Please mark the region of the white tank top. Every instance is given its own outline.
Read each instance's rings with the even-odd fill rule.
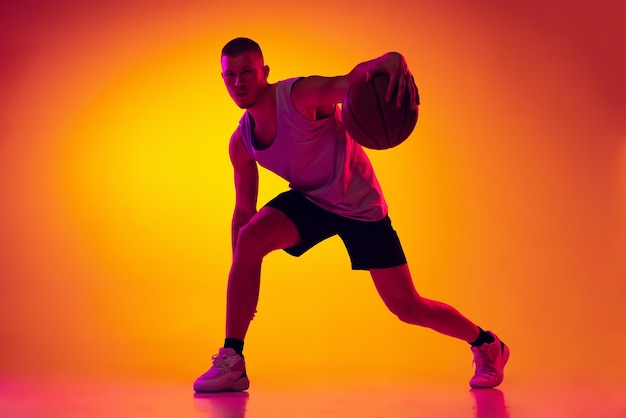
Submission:
[[[288,181],[290,188],[300,191],[310,200],[326,210],[345,217],[365,221],[378,221],[387,215],[387,205],[371,164],[362,147],[347,135],[341,119],[340,112],[335,111],[333,116],[315,121],[306,120],[295,108],[290,97],[292,86],[299,78],[295,78],[278,82],[276,90],[277,130],[275,141],[266,149],[261,150],[255,149],[249,115],[246,111],[240,121],[240,130],[245,148],[251,157],[264,167]]]

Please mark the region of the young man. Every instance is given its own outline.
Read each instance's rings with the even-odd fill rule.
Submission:
[[[347,75],[331,77],[313,76],[268,83],[269,66],[265,65],[259,44],[247,38],[237,38],[227,43],[222,50],[222,76],[229,94],[239,107],[246,110],[230,141],[229,152],[234,169],[236,200],[232,224],[233,259],[228,282],[225,344],[213,358],[213,366],[194,382],[196,392],[241,391],[249,387],[242,350],[245,336],[256,309],[259,293],[262,258],[273,250],[282,249],[297,257],[329,236],[339,235],[344,242],[354,269],[368,270],[381,297],[388,308],[404,322],[425,327],[471,343],[477,369],[470,382],[471,387],[494,387],[501,383],[509,349],[493,333],[483,330],[448,305],[421,297],[415,289],[400,242],[387,213],[387,205],[371,164],[362,148],[345,133],[336,104],[342,102],[352,82],[363,78],[370,79],[376,72],[389,74],[387,100],[391,100],[394,89],[398,88],[397,105],[406,93],[415,107],[419,104],[418,92],[403,56],[394,52],[359,64]],[[257,211],[258,163],[290,182],[290,190],[279,195]]]

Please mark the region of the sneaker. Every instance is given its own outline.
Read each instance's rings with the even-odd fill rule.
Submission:
[[[213,364],[211,368],[194,382],[194,391],[203,393],[214,392],[243,391],[249,388],[249,380],[246,373],[245,362],[244,358],[236,353],[232,348],[220,348],[218,353],[212,357]]]
[[[494,342],[490,343],[485,343],[477,347],[471,347],[474,357],[474,362],[476,365],[476,370],[474,375],[470,381],[470,386],[474,388],[491,388],[497,386],[502,382],[504,367],[509,358],[510,352],[508,346],[501,342],[496,335],[488,331],[494,338]]]

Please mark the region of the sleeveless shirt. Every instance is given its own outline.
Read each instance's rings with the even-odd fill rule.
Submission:
[[[240,130],[245,148],[251,157],[264,167],[288,181],[290,188],[300,191],[309,200],[328,211],[349,218],[364,221],[378,221],[387,215],[387,205],[371,164],[364,150],[346,132],[342,122],[340,112],[335,110],[334,115],[315,121],[311,121],[305,118],[296,110],[291,99],[291,90],[298,77],[278,82],[276,91],[277,131],[274,142],[266,149],[260,150],[256,148],[251,127],[250,115],[246,111],[240,121]]]

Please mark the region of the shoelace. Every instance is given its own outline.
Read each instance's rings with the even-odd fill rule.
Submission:
[[[212,357],[212,361],[213,367],[211,368],[216,368],[220,370],[220,375],[226,372],[228,368],[232,367],[236,361],[236,356],[229,356],[225,354],[219,353]]]
[[[479,355],[475,357],[473,362],[476,366],[477,374],[495,374],[494,359],[490,357],[488,348],[485,343],[485,347],[479,347],[478,351]]]

